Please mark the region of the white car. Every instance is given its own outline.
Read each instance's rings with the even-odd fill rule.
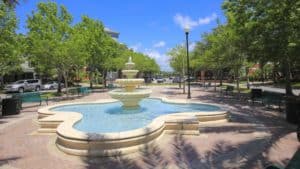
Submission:
[[[41,88],[41,81],[38,79],[26,79],[24,80],[20,80],[13,83],[5,86],[5,91],[8,92],[18,92],[23,93],[25,91],[39,91]]]
[[[58,83],[55,81],[50,81],[52,82],[47,82],[47,83],[43,85],[42,89],[45,90],[53,90],[58,88]],[[61,82],[61,86],[63,89],[63,85]]]

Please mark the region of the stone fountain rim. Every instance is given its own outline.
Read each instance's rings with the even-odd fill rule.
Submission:
[[[38,122],[41,126],[49,126],[49,124],[59,124],[55,130],[57,135],[58,142],[55,144],[63,151],[69,154],[87,156],[92,155],[107,156],[118,155],[116,152],[128,153],[137,151],[137,146],[141,146],[151,141],[153,141],[162,134],[171,126],[179,126],[184,124],[189,125],[198,126],[200,121],[222,121],[227,120],[229,109],[224,105],[204,103],[199,101],[194,101],[182,99],[171,100],[166,98],[158,97],[152,97],[152,99],[159,99],[163,102],[167,103],[186,104],[203,104],[212,105],[220,107],[220,110],[212,112],[201,111],[199,112],[182,112],[174,114],[170,114],[162,115],[152,120],[152,122],[146,126],[138,129],[120,132],[106,133],[92,133],[80,131],[73,128],[74,124],[75,124],[82,119],[82,115],[77,112],[57,112],[50,109],[62,106],[84,104],[101,104],[117,102],[119,100],[111,99],[99,100],[91,102],[66,103],[47,106],[38,110],[39,119]],[[90,148],[86,149],[81,147],[82,143],[88,147],[97,145],[101,147],[107,145],[105,149],[97,147],[90,152]],[[106,149],[108,145],[120,146],[116,149]],[[187,132],[190,132],[189,129],[182,129]],[[195,131],[199,134],[199,130]]]
[[[185,99],[170,99],[162,97],[150,97],[150,99],[158,99],[165,103],[182,104],[202,104],[216,106],[220,108],[218,111],[209,111],[189,112],[185,112],[175,113],[171,115],[170,114],[162,115],[152,120],[156,122],[156,119],[160,119],[160,117],[164,116],[183,115],[187,115],[200,116],[198,115],[210,116],[223,114],[227,114],[229,112],[229,108],[226,106],[218,104],[210,103],[206,103],[198,101],[192,101]],[[58,111],[60,112],[56,111],[51,110],[51,109],[63,106],[72,105],[93,104],[103,104],[110,103],[119,102],[119,100],[113,99],[103,99],[92,102],[87,102],[67,103],[57,104],[49,106],[44,107],[40,109],[38,109],[38,113],[39,117],[49,117],[53,115],[59,114],[64,112]],[[95,134],[99,134],[100,138],[103,138],[104,134],[106,137],[104,138],[115,138],[113,137],[108,137],[111,136],[115,136],[116,133],[118,133],[117,136],[121,133],[125,133],[129,132],[134,131],[133,133],[141,133],[136,131],[138,130],[143,130],[143,128],[133,130],[120,132],[106,133],[105,134],[97,133],[92,133]],[[72,127],[75,130],[81,134],[78,134],[82,136],[82,132],[83,133],[87,133],[89,132],[84,132],[77,130]],[[151,127],[154,124],[150,123],[149,125],[145,126],[145,128]],[[81,119],[76,118],[76,120],[72,125],[72,126],[78,121],[82,119],[80,118]],[[63,125],[65,121],[69,124],[69,119],[64,119]],[[75,112],[66,112],[69,113],[75,113],[81,115],[81,113]],[[38,122],[43,121],[47,119],[41,118]],[[128,137],[133,136],[136,134],[131,134],[127,135]],[[80,139],[79,137],[76,139]],[[86,137],[83,138],[86,139]],[[71,120],[72,121],[75,119]]]

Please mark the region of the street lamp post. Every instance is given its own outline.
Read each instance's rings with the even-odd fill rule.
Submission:
[[[188,94],[187,98],[190,99],[191,99],[190,84],[190,74],[189,59],[189,45],[188,38],[189,32],[189,28],[185,28],[184,31],[185,31],[186,39],[186,47],[187,63],[187,73],[188,79],[187,77],[188,83]]]

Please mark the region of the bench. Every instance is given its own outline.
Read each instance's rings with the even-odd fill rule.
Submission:
[[[79,94],[86,95],[90,93],[92,91],[88,88],[90,87],[80,87],[77,89]]]
[[[71,95],[75,96],[75,95],[79,96],[82,95],[86,95],[90,93],[91,91],[89,87],[75,87],[77,88],[72,88],[68,89],[68,93]]]
[[[263,91],[262,96],[262,100],[263,104],[268,105],[266,106],[270,107],[270,105],[276,105],[280,108],[278,109],[281,109],[281,104],[283,103],[284,99],[284,94],[278,93],[273,92]]]
[[[78,89],[76,88],[69,88],[68,90],[68,94],[73,95],[79,95]]]
[[[37,92],[31,92],[27,93],[23,93],[13,94],[12,97],[14,98],[16,98],[20,99],[20,105],[18,105],[22,107],[22,103],[28,103],[39,102],[41,106],[42,105],[42,101],[45,101],[48,106],[48,97],[42,97],[41,93]]]
[[[111,82],[110,85],[109,83],[107,87],[110,89],[113,89],[114,87],[114,86]]]
[[[225,90],[224,88],[221,88],[221,92],[222,94],[223,90],[225,91],[225,95],[228,95],[229,93],[233,93],[234,89],[234,86],[226,86]]]

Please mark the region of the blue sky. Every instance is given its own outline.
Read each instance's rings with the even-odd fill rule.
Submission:
[[[97,19],[103,22],[105,26],[120,33],[119,41],[123,43],[137,51],[147,54],[151,57],[155,58],[162,70],[170,71],[171,69],[168,63],[169,57],[165,53],[177,44],[182,44],[185,40],[183,28],[187,26],[191,28],[190,36],[191,48],[194,46],[194,42],[199,41],[202,33],[211,31],[216,25],[216,19],[219,18],[221,22],[225,21],[224,15],[221,9],[222,0],[128,0],[124,1],[116,0],[78,0],[74,1],[68,0],[57,0],[56,2],[67,7],[68,11],[72,14],[74,22],[75,23],[79,22],[82,15],[87,15],[92,18]],[[26,21],[27,15],[31,14],[31,11],[36,10],[36,4],[42,0],[24,0],[17,6],[16,11],[20,21],[18,33],[26,33]]]

